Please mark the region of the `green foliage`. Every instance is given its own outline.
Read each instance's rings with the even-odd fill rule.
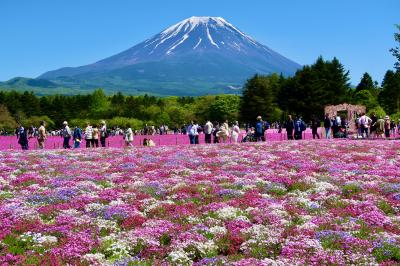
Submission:
[[[400,120],[400,112],[395,113],[390,115],[391,120],[397,121],[396,122]]]
[[[394,244],[388,243],[382,243],[381,245],[373,250],[373,254],[379,263],[388,260],[392,260],[398,262],[400,262],[400,246]]]
[[[46,126],[50,128],[54,128],[55,124],[49,117],[44,115],[45,116],[33,116],[28,118],[24,118],[21,122],[25,125],[39,125],[41,121],[45,121],[46,122]]]
[[[362,191],[362,190],[358,184],[353,183],[349,183],[349,184],[344,185],[342,189],[342,193],[345,197],[349,197]]]
[[[240,107],[240,116],[242,121],[249,122],[254,122],[259,115],[264,117],[268,119],[270,114],[271,114],[276,106],[275,104],[277,89],[280,81],[274,75],[270,76],[264,76],[256,75],[248,80],[245,85],[243,90],[243,94],[241,98]]]
[[[375,113],[375,114],[378,118],[380,117],[384,118],[386,114],[382,107],[378,106],[376,107],[375,107],[371,109],[369,109],[368,114],[370,116],[373,114],[371,113]]]
[[[20,239],[13,235],[8,235],[3,239],[3,243],[6,245],[9,252],[15,255],[20,254],[24,254],[26,250],[28,250],[29,249],[28,242],[20,240]]]
[[[2,105],[0,105],[0,130],[3,129],[9,132],[10,132],[14,131],[17,125],[16,121],[15,120],[11,115],[6,106]]]
[[[378,107],[378,101],[372,94],[370,90],[360,90],[355,93],[354,99],[355,103],[360,104],[366,106],[367,110],[369,110]]]
[[[163,246],[168,246],[171,242],[171,236],[169,234],[165,233],[160,237],[160,245]]]
[[[142,121],[134,118],[119,117],[115,117],[111,119],[106,121],[107,122],[109,127],[113,127],[113,126],[117,127],[118,126],[122,128],[126,128],[129,123],[131,127],[131,128],[135,130],[141,129],[144,126]]]
[[[386,215],[395,214],[396,212],[390,204],[383,200],[380,200],[377,205],[377,207],[383,211]]]
[[[396,72],[388,70],[385,75],[382,84],[382,90],[379,96],[379,101],[381,105],[385,110],[389,114],[400,112],[400,69]]]
[[[236,121],[238,118],[238,112],[240,103],[240,99],[238,96],[234,95],[220,95],[222,96],[217,96],[215,97],[215,101],[209,105],[208,112],[209,112],[209,116],[208,116],[211,121],[222,121],[226,120],[231,121]]]
[[[362,78],[360,82],[357,86],[356,88],[356,92],[359,92],[364,90],[371,91],[375,89],[374,83],[371,76],[366,72],[367,73],[364,73]]]
[[[395,64],[395,68],[397,68],[397,70],[400,70],[400,24],[397,24],[396,27],[399,32],[394,33],[394,38],[396,42],[397,42],[399,46],[396,47],[389,50],[391,51],[393,56],[396,58],[397,62]]]
[[[343,103],[350,100],[349,92],[350,88],[348,73],[336,57],[331,61],[326,61],[320,56],[317,61],[312,66],[304,66],[303,69],[297,71],[294,77],[290,78],[283,82],[279,95],[279,106],[282,110],[286,110],[292,114],[302,115],[306,121],[314,115],[324,116],[324,108],[326,105]]]
[[[337,250],[341,249],[341,245],[339,241],[338,241],[339,239],[337,235],[333,234],[322,238],[321,239],[320,241],[323,248],[326,249]]]
[[[89,111],[91,115],[91,117],[96,118],[100,118],[104,116],[104,113],[108,111],[109,104],[108,99],[107,97],[102,89],[96,89],[91,95],[89,107]]]

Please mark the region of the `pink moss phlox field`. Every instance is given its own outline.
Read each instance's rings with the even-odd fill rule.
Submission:
[[[163,146],[146,148],[80,150],[6,151],[0,152],[0,265],[313,265],[400,265],[400,141],[314,141],[251,143],[236,145]]]

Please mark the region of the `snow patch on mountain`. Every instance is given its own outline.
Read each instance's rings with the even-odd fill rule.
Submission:
[[[193,47],[194,50],[199,46],[202,41],[202,38],[199,38],[199,40],[197,44]]]
[[[169,49],[166,54],[170,54],[175,48],[181,44],[188,38],[189,38],[189,35],[187,34],[185,34],[181,40],[176,44]]]
[[[207,36],[211,44],[219,48],[219,47],[213,40],[209,31],[209,29],[210,28],[206,27],[207,31]]]

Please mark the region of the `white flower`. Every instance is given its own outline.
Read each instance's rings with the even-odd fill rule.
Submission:
[[[223,235],[227,233],[227,229],[225,227],[221,226],[215,226],[210,228],[209,227],[209,232],[215,235]]]
[[[221,219],[233,219],[240,215],[241,211],[240,209],[234,207],[228,206],[230,207],[225,207],[220,209],[216,212],[217,216]]]
[[[216,253],[218,250],[218,246],[211,240],[208,241],[204,243],[201,242],[197,243],[196,247],[200,253],[204,256],[206,256],[211,253],[209,252]]]
[[[188,255],[183,250],[179,249],[180,250],[171,251],[173,252],[169,253],[168,257],[171,262],[174,263],[181,265],[190,265],[192,262]]]
[[[101,253],[97,253],[93,254],[85,254],[83,257],[84,260],[88,262],[92,265],[97,263],[98,264],[103,264],[105,261],[105,255]]]
[[[95,203],[90,203],[85,206],[85,211],[88,212],[92,212],[101,210],[105,207],[104,206],[103,204]]]

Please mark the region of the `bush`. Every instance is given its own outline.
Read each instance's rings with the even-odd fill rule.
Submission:
[[[375,113],[378,118],[380,117],[384,118],[386,114],[382,107],[378,106],[374,108],[368,110],[367,114],[369,115],[367,116],[371,116],[374,111]]]
[[[137,130],[142,129],[144,125],[143,121],[136,119],[132,118],[120,117],[115,117],[111,119],[107,121],[106,121],[109,128],[114,126],[117,127],[126,128],[129,123],[130,125],[133,130]]]
[[[15,120],[11,115],[6,106],[2,105],[0,105],[0,130],[4,129],[5,130],[8,132],[14,132],[16,127],[17,127],[17,124]]]
[[[38,127],[40,126],[41,121],[45,121],[48,129],[52,129],[56,126],[55,125],[54,121],[47,116],[32,116],[28,118],[24,118],[22,121],[22,124],[26,127],[33,125],[33,126]]]

